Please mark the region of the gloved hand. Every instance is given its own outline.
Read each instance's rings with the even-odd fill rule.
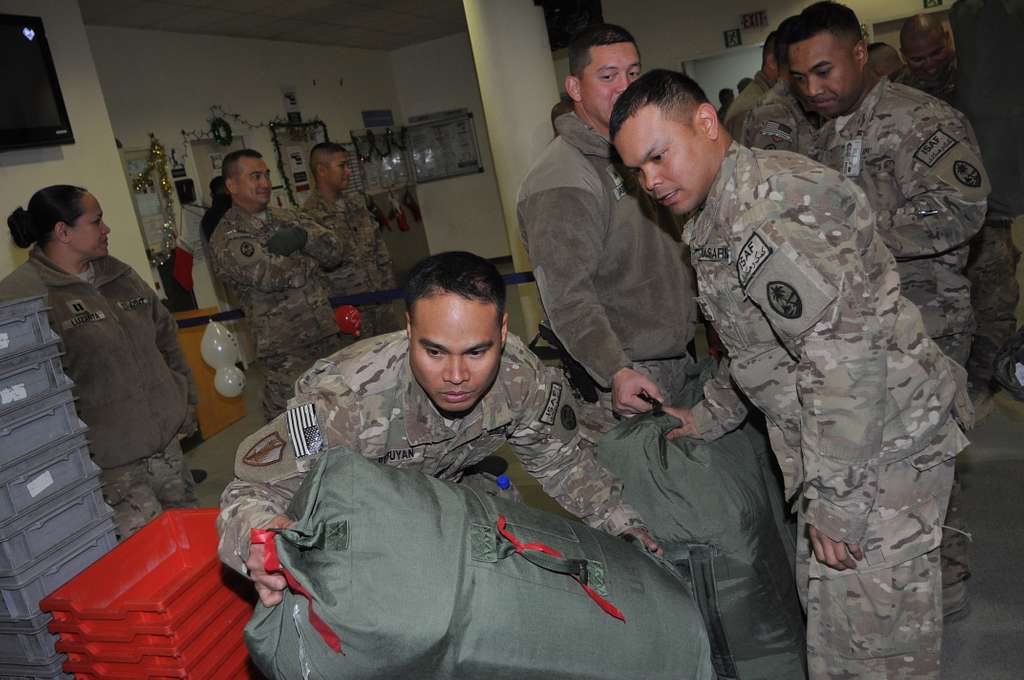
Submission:
[[[308,239],[308,234],[304,229],[297,227],[286,227],[279,230],[272,235],[268,241],[266,246],[268,251],[275,255],[288,256],[302,249],[305,245]]]

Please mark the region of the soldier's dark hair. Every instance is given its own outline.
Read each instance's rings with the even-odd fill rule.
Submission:
[[[232,177],[237,173],[239,163],[242,158],[263,159],[262,154],[255,150],[251,149],[240,149],[229,153],[222,161],[221,174],[225,179]]]
[[[591,61],[590,51],[592,47],[622,43],[632,43],[636,49],[636,42],[633,36],[623,27],[612,24],[599,23],[588,26],[576,34],[571,40],[568,47],[569,72],[576,77],[580,77],[584,69]]]
[[[310,151],[310,157],[309,161],[311,166],[327,163],[328,157],[338,153],[348,153],[346,149],[340,144],[328,141],[316,144]]]
[[[863,35],[860,23],[854,11],[840,3],[826,0],[809,5],[797,16],[797,20],[789,29],[788,41],[789,45],[809,39],[823,32],[829,32],[838,37],[849,39],[855,42],[862,39]]]
[[[663,69],[655,69],[645,74],[629,85],[614,105],[609,124],[610,136],[613,139],[626,121],[644,107],[652,104],[659,107],[665,114],[683,118],[701,103],[709,103],[705,93],[693,79],[681,73]]]
[[[778,33],[777,30],[769,33],[765,40],[762,50],[762,68],[766,65],[769,56],[775,57],[775,47]]]
[[[799,14],[785,18],[779,25],[775,32],[775,42],[773,48],[777,65],[781,68],[788,68],[788,47],[791,41],[790,36],[792,29],[799,20]]]
[[[446,293],[455,294],[465,299],[488,304],[494,304],[497,308],[497,322],[500,326],[505,310],[506,292],[505,283],[495,266],[487,260],[472,253],[461,251],[451,251],[430,256],[417,263],[410,272],[405,288],[405,303],[408,314],[412,317],[414,305],[418,300]]]
[[[84,212],[81,205],[81,198],[88,191],[81,187],[70,185],[52,185],[36,191],[31,198],[26,209],[18,207],[6,218],[14,243],[21,248],[26,248],[35,243],[43,248],[52,237],[54,226],[61,221],[71,226]]]

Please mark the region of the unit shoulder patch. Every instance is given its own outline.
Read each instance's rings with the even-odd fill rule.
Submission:
[[[791,284],[780,281],[769,281],[766,286],[767,299],[771,308],[781,316],[787,319],[799,319],[803,312],[803,304],[799,294]]]
[[[954,175],[958,181],[966,186],[973,188],[979,188],[982,184],[982,176],[978,169],[972,164],[966,161],[960,160],[956,160],[953,166]]]
[[[277,432],[272,432],[267,435],[255,443],[243,457],[242,462],[246,465],[253,467],[264,467],[273,465],[281,460],[286,444]]]

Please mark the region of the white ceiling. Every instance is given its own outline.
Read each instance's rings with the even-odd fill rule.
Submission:
[[[86,25],[112,26],[187,33],[194,33],[374,49],[389,50],[438,38],[467,30],[462,0],[79,0]]]

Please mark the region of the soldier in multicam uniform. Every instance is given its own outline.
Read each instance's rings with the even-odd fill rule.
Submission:
[[[855,13],[841,4],[822,1],[805,9],[790,34],[789,61],[795,84],[815,109],[831,119],[822,130],[819,160],[857,183],[864,191],[876,214],[878,233],[896,258],[903,294],[918,306],[927,332],[950,358],[964,366],[968,360],[975,325],[969,282],[964,273],[969,253],[968,244],[984,222],[989,183],[973,130],[964,116],[943,102],[918,90],[875,78],[866,71],[866,50]],[[955,484],[943,542],[944,596],[947,614],[963,611],[966,604],[966,581],[970,573],[959,483]]]
[[[344,246],[341,263],[327,271],[328,289],[331,297],[347,296],[367,292],[389,290],[397,287],[391,257],[378,225],[361,200],[342,195],[352,173],[348,165],[348,153],[340,144],[325,142],[315,145],[310,153],[310,162],[316,186],[302,206],[302,211],[319,224],[331,229]],[[400,326],[389,303],[360,306],[363,336],[372,336],[397,330]]]
[[[835,2],[820,2],[805,9],[789,34],[789,63],[794,84],[815,110],[830,119],[823,129],[816,159],[852,179],[864,190],[876,213],[879,233],[896,258],[901,276],[903,293],[921,309],[927,331],[950,357],[962,365],[967,361],[974,324],[969,282],[963,274],[968,255],[967,243],[982,226],[989,185],[972,128],[962,115],[942,102],[919,91],[876,78],[865,69],[867,56],[856,14]]]
[[[975,64],[975,78],[961,72],[952,38],[941,21],[936,15],[917,15],[906,20],[901,29],[901,48],[908,65],[905,76],[896,81],[916,88],[950,103],[965,113],[978,130],[980,145],[993,182],[986,218],[981,230],[970,243],[970,254],[965,273],[971,283],[971,297],[977,323],[967,367],[972,393],[980,416],[991,409],[991,398],[995,389],[993,360],[1016,329],[1016,310],[1020,296],[1016,273],[1020,252],[1013,242],[1011,228],[1020,194],[1020,183],[1014,181],[1014,174],[1000,160],[1006,157],[1008,130],[981,112],[979,108],[1003,112],[1008,120],[1012,115],[1012,106],[1001,106],[997,96],[989,96],[984,83],[977,83],[977,75],[984,74],[998,61],[999,40],[994,31],[969,31],[963,48],[966,53],[977,52],[978,36],[991,36],[993,58],[986,64],[968,58],[967,65]],[[953,14],[968,15],[978,12],[965,4]],[[957,92],[957,81],[966,82],[967,92]],[[989,21],[1000,23],[997,9]],[[986,94],[972,97],[972,90]]]
[[[679,215],[698,210],[683,232],[692,252],[720,252],[717,258],[692,257],[701,293],[699,301],[730,352],[716,379],[705,387],[706,400],[691,411],[668,407],[685,425],[670,434],[714,438],[740,422],[745,410],[730,386],[730,378],[768,418],[771,441],[800,520],[798,583],[808,614],[808,653],[811,678],[938,678],[942,622],[938,601],[940,528],[952,482],[954,455],[968,444],[952,414],[954,403],[968,406],[963,369],[945,357],[925,333],[918,309],[902,296],[895,262],[875,230],[875,216],[861,189],[828,168],[792,154],[748,149],[732,142],[700,88],[688,76],[654,70],[639,79],[618,100],[612,118],[612,138],[625,164],[639,169],[648,192]]]
[[[224,159],[222,169],[233,205],[222,218],[211,241],[216,276],[235,293],[246,315],[265,374],[263,402],[264,416],[269,420],[281,413],[293,392],[295,380],[318,358],[335,352],[340,345],[337,326],[329,302],[322,268],[336,266],[340,261],[344,246],[331,231],[294,211],[270,208],[270,181],[267,166],[258,152],[246,149],[233,152]]]
[[[814,153],[817,134],[821,124],[820,115],[811,111],[798,99],[789,82],[787,30],[796,17],[789,17],[782,22],[776,32],[773,48],[779,75],[773,86],[744,117],[741,133],[736,138],[740,143],[751,148],[769,149],[798,152],[806,155]]]
[[[362,341],[318,362],[300,381],[288,411],[241,443],[236,461],[236,479],[224,490],[218,524],[221,535],[220,558],[232,568],[250,574],[265,604],[277,604],[285,584],[281,577],[266,574],[262,568],[262,546],[250,545],[251,528],[287,526],[291,520],[284,515],[289,502],[319,455],[341,455],[326,450],[338,446],[386,465],[417,469],[441,479],[460,482],[465,470],[507,443],[548,494],[591,526],[637,538],[650,550],[659,550],[635,511],[621,501],[621,484],[593,459],[591,444],[579,434],[575,402],[559,371],[544,366],[515,336],[509,337],[504,285],[496,269],[485,260],[469,253],[442,253],[420,262],[411,273],[406,295],[408,330]]]

